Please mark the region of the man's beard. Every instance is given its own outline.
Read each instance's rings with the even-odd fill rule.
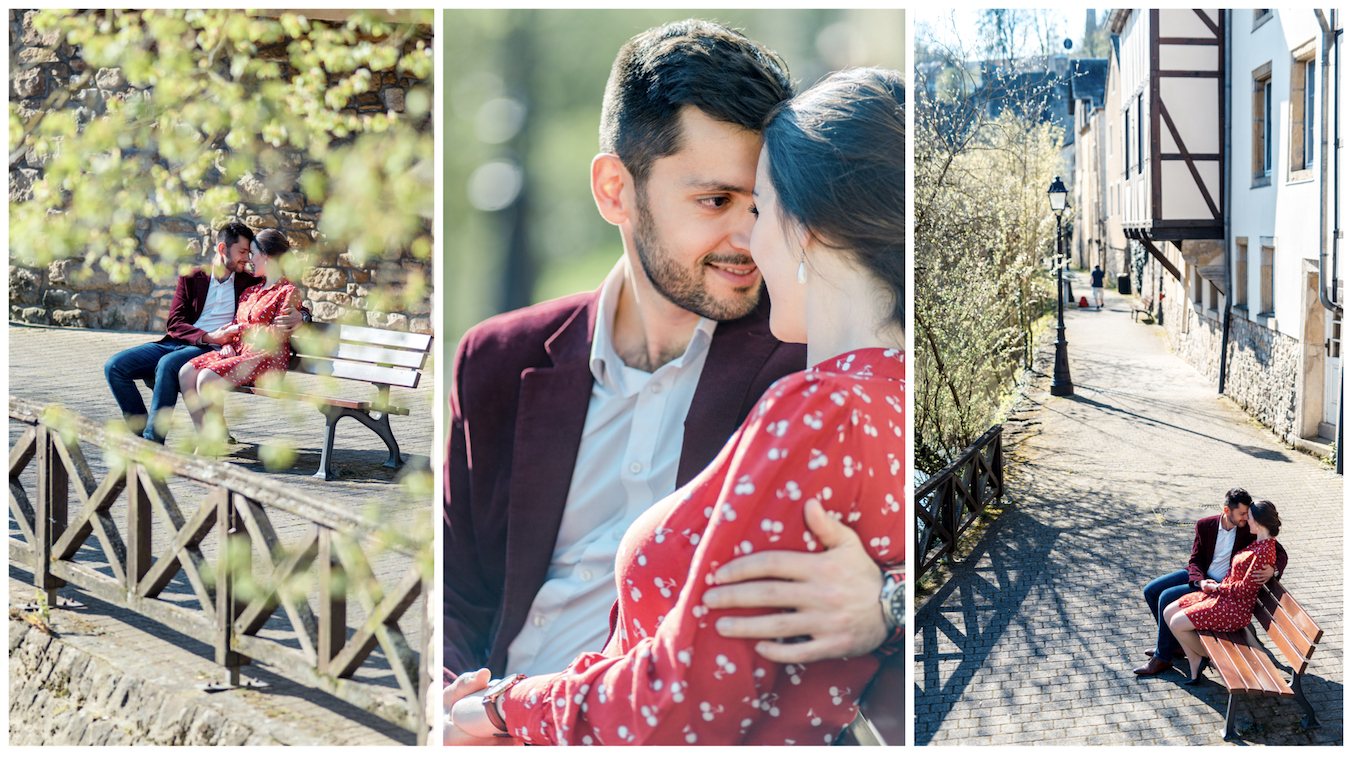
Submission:
[[[737,295],[720,300],[709,292],[700,274],[682,268],[664,248],[648,208],[644,192],[641,188],[637,194],[638,219],[634,234],[634,245],[645,274],[658,292],[675,305],[702,317],[717,321],[729,321],[741,318],[752,312],[758,304],[760,289],[758,285],[736,290]],[[705,257],[706,261],[750,267],[756,265],[749,256],[731,253]]]

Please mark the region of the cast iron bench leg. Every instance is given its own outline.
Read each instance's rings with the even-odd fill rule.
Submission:
[[[1223,733],[1223,739],[1227,740],[1234,739],[1238,736],[1235,731],[1235,719],[1237,702],[1236,693],[1230,693],[1227,708],[1227,712],[1225,725]]]
[[[326,419],[326,435],[318,471],[312,476],[329,481],[336,479],[336,474],[332,462],[332,451],[335,439],[335,432],[337,421],[344,416],[347,409],[331,406],[320,406],[319,409]]]
[[[1319,728],[1320,724],[1313,708],[1303,693],[1301,674],[1295,674],[1291,685],[1297,702],[1301,705],[1304,710],[1306,715],[1302,720],[1302,726],[1307,729]]]
[[[321,456],[320,466],[314,477],[329,480],[336,479],[337,475],[332,463],[332,450],[335,439],[335,430],[338,420],[344,417],[351,417],[362,423],[376,433],[386,444],[389,456],[384,466],[390,468],[401,468],[404,462],[389,422],[389,414],[377,411],[369,412],[331,406],[324,406],[320,408],[327,421],[326,437]]]

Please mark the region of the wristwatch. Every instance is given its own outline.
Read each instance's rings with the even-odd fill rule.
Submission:
[[[496,704],[501,695],[527,676],[523,674],[517,674],[502,679],[493,684],[485,691],[481,701],[485,709],[489,721],[498,731],[497,737],[510,737],[506,723]]]
[[[885,622],[891,630],[896,630],[904,626],[905,616],[905,591],[904,570],[889,571],[885,574],[879,600],[882,607]]]

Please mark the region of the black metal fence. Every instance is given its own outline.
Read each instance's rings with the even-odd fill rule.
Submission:
[[[304,685],[319,688],[424,737],[427,733],[420,673],[423,654],[413,649],[400,629],[400,617],[420,598],[426,604],[431,545],[412,542],[330,504],[290,491],[267,477],[225,463],[184,455],[124,433],[112,433],[87,418],[10,396],[10,420],[26,426],[9,452],[11,526],[9,561],[32,568],[34,583],[55,609],[58,590],[69,585],[215,647],[215,663],[225,667],[232,684],[240,683],[240,667],[257,658]],[[107,474],[98,482],[79,445],[84,442],[103,450]],[[393,586],[383,587],[368,559],[368,553],[385,562],[398,557]],[[180,497],[204,492],[198,508],[182,510],[167,482],[173,480]],[[273,518],[285,518],[290,544],[284,545]],[[349,637],[349,602],[354,600],[353,629]],[[371,659],[378,646],[384,661]]]
[[[954,554],[961,536],[988,505],[1002,498],[1005,492],[1002,443],[1002,427],[997,425],[991,428],[946,467],[919,487],[916,492],[916,560],[918,576],[924,576],[943,556]]]

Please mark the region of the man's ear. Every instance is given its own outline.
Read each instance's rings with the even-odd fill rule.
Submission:
[[[601,216],[609,223],[619,226],[629,220],[632,200],[633,177],[616,154],[602,153],[594,157],[591,166],[591,183],[593,196]]]
[[[227,255],[227,246],[225,242],[218,242],[216,246],[216,253],[224,259]]]

